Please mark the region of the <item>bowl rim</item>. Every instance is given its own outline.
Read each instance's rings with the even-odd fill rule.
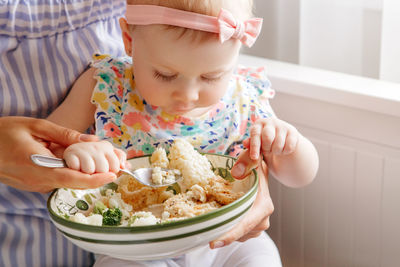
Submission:
[[[52,220],[65,227],[71,228],[75,230],[83,231],[102,234],[121,234],[134,233],[136,234],[170,230],[192,225],[198,223],[204,222],[208,220],[225,214],[233,210],[237,207],[248,201],[258,191],[259,178],[257,172],[253,169],[252,171],[255,177],[253,185],[250,188],[242,197],[229,204],[212,211],[190,218],[153,225],[137,226],[99,226],[80,223],[69,220],[57,214],[51,207],[51,202],[56,192],[62,188],[54,189],[47,201],[47,209]],[[200,153],[203,155],[207,155],[230,158],[236,160],[237,158],[227,155],[211,153]],[[132,158],[135,159],[152,156],[150,154]]]
[[[235,220],[245,214],[252,206],[247,206],[244,210],[237,214],[221,222],[215,223],[217,224],[210,225],[204,228],[198,229],[185,233],[168,236],[152,238],[140,239],[118,240],[114,240],[96,239],[92,237],[87,237],[79,236],[60,230],[63,234],[70,238],[81,241],[89,243],[93,243],[107,245],[129,245],[142,244],[157,243],[191,237],[199,234],[203,233],[222,227],[222,226]]]

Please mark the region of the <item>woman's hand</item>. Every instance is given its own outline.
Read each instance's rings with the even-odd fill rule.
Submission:
[[[89,142],[79,143],[73,144],[67,148],[64,152],[64,158],[69,168],[84,172],[88,174],[99,173],[105,173],[109,172],[118,173],[120,169],[125,167],[126,161],[126,153],[119,149],[113,147],[111,143],[107,141],[102,141],[98,142]]]
[[[67,168],[48,168],[35,165],[30,159],[30,155],[36,154],[55,156],[49,148],[50,143],[65,147],[75,143],[87,141],[97,141],[97,136],[85,135],[80,133],[57,125],[46,120],[21,117],[0,117],[0,182],[19,189],[23,190],[39,192],[48,192],[55,188],[65,187],[72,188],[95,188],[113,181],[117,176],[111,172],[91,175]]]
[[[257,171],[259,176],[259,187],[255,201],[252,206],[243,219],[228,232],[216,240],[210,242],[210,248],[216,248],[228,245],[235,241],[243,242],[251,238],[257,237],[264,231],[269,228],[269,216],[273,213],[274,209],[268,186],[268,173],[266,165],[262,162],[259,162],[258,169]],[[249,166],[255,163],[250,160],[247,150],[243,153],[242,153],[239,159],[245,166]]]

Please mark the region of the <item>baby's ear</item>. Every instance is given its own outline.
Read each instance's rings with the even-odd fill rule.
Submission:
[[[133,45],[132,41],[132,37],[131,33],[130,28],[125,18],[120,18],[119,20],[120,26],[122,33],[122,37],[125,48],[125,51],[127,55],[132,57],[132,45]]]

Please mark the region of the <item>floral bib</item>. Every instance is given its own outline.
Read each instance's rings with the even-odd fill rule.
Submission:
[[[175,138],[185,138],[196,148],[202,152],[228,154],[236,157],[242,148],[241,142],[249,136],[249,128],[258,118],[266,118],[274,115],[268,100],[274,96],[274,92],[270,87],[270,83],[266,76],[264,68],[248,68],[238,67],[231,79],[227,92],[215,107],[200,117],[193,118],[177,115],[171,115],[164,112],[159,107],[148,105],[135,88],[135,82],[133,78],[131,57],[112,58],[107,55],[94,55],[95,60],[92,66],[97,69],[94,77],[97,81],[91,100],[97,107],[95,117],[96,135],[111,142],[117,147],[127,152],[129,158],[152,153],[159,146],[167,149]]]

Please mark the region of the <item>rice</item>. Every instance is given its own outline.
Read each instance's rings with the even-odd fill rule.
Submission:
[[[168,168],[169,163],[166,152],[163,148],[159,147],[152,153],[151,160],[150,158],[153,167]]]
[[[191,144],[187,141],[183,139],[176,139],[172,145],[169,152],[169,167],[180,170],[184,178],[183,181],[185,188],[189,188],[196,184],[203,186],[207,184],[208,180],[213,178],[215,175],[211,169],[211,165],[206,156],[202,155],[195,150]]]

